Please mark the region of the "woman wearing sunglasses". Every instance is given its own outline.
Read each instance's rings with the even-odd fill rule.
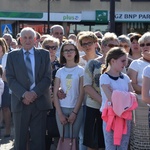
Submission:
[[[51,36],[48,36],[50,37],[45,38],[42,44],[42,46],[43,48],[48,50],[50,55],[51,60],[52,76],[52,83],[50,88],[51,92],[51,99],[53,103],[53,90],[55,75],[57,71],[61,66],[59,62],[57,57],[56,56],[56,52],[58,48],[59,44],[59,40]],[[51,130],[48,130],[46,137],[46,150],[49,150],[51,145],[52,141],[53,140],[57,141],[56,137],[54,138],[52,134],[55,134],[55,137],[57,132],[53,131],[55,132],[54,133],[50,133]],[[47,122],[52,122],[51,118],[54,117],[55,119],[55,107],[53,107],[53,109],[48,112],[47,118]],[[47,125],[47,129],[52,128],[48,123]],[[59,136],[59,131],[58,133],[58,138]],[[56,126],[57,131],[58,131],[57,127]],[[58,124],[54,125],[57,126],[57,125]],[[55,143],[57,143],[56,141]]]
[[[130,78],[132,81],[132,85],[137,95],[138,99],[138,103],[139,107],[135,110],[135,122],[136,123],[132,122],[131,136],[130,144],[131,146],[131,150],[134,149],[134,150],[137,149],[143,150],[148,148],[149,150],[150,146],[150,138],[148,122],[148,110],[149,108],[146,103],[143,102],[141,96],[142,82],[143,78],[142,76],[144,68],[150,64],[150,32],[146,32],[148,33],[143,34],[141,38],[139,38],[138,42],[142,52],[142,57],[138,59],[132,61],[132,62],[129,67],[128,72],[128,74]]]

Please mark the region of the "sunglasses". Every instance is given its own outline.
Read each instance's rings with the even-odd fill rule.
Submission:
[[[111,44],[107,44],[107,45],[109,48],[118,47],[118,45]]]
[[[140,47],[149,46],[150,46],[150,43],[145,43],[147,44],[142,43],[144,44],[140,44]]]
[[[90,46],[94,43],[92,42],[88,42],[86,43],[82,43],[82,47],[85,47]]]
[[[45,45],[45,49],[50,50],[51,49],[52,50],[56,50],[57,48],[57,46],[53,46]]]
[[[65,53],[63,54],[72,53],[76,50],[74,49],[66,49],[62,51]]]
[[[124,47],[125,49],[129,47],[128,45],[120,45],[120,47]]]

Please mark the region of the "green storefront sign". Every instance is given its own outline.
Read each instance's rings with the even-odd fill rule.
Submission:
[[[96,23],[108,23],[108,11],[104,10],[96,10],[96,20],[95,18]]]
[[[43,17],[43,13],[33,13],[19,12],[0,12],[0,17],[7,18],[28,18],[33,19],[31,18],[35,19],[39,19]]]

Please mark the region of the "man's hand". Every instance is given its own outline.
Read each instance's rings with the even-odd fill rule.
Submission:
[[[26,100],[27,101],[31,103],[34,102],[37,97],[37,94],[33,91],[26,91],[24,95],[24,97]]]
[[[25,105],[29,105],[30,103],[30,101],[24,98],[22,101]]]

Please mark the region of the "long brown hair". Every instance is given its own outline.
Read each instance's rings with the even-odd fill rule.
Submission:
[[[115,48],[111,48],[106,55],[105,62],[105,64],[102,69],[102,73],[105,73],[107,70],[109,66],[111,59],[115,59],[116,60],[121,57],[125,55],[127,55],[127,54],[124,48],[120,47],[113,47]]]
[[[3,55],[4,54],[8,51],[8,46],[6,40],[4,38],[0,38],[0,46],[2,46]]]
[[[79,63],[79,58],[80,58],[78,49],[77,48],[75,44],[72,40],[66,40],[63,44],[60,51],[60,64],[64,65],[66,63],[66,59],[63,55],[64,46],[67,45],[73,45],[75,49],[76,54],[74,60],[75,63]]]

